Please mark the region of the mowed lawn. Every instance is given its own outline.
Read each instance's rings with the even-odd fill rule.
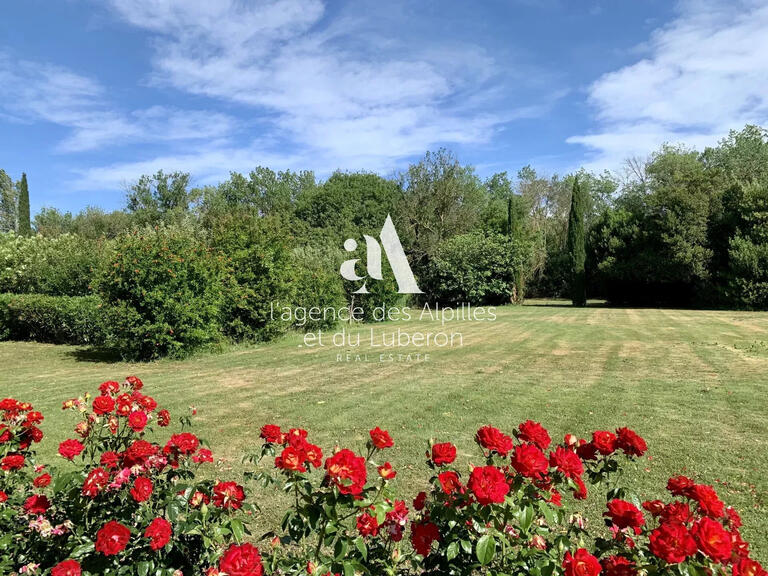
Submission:
[[[558,442],[567,431],[586,436],[591,430],[630,426],[647,438],[652,458],[638,462],[628,482],[646,497],[663,497],[666,478],[680,472],[716,486],[723,499],[743,512],[745,537],[752,542],[756,559],[768,561],[768,313],[605,308],[576,309],[555,303],[532,302],[525,306],[501,308],[496,322],[452,322],[445,329],[462,332],[463,347],[429,349],[427,362],[378,362],[379,351],[304,347],[298,334],[268,345],[238,348],[218,355],[206,354],[182,361],[162,361],[146,364],[106,363],[72,347],[27,343],[0,343],[0,393],[30,401],[46,413],[47,453],[52,454],[58,441],[70,434],[73,416],[60,410],[62,400],[96,388],[101,381],[136,374],[144,380],[148,392],[177,414],[197,406],[197,428],[225,463],[221,475],[241,473],[240,454],[258,446],[258,430],[263,423],[308,427],[312,439],[328,450],[336,443],[358,449],[365,442],[368,428],[378,425],[391,431],[397,443],[387,457],[400,472],[397,482],[404,497],[423,487],[429,475],[422,461],[429,437],[457,442],[463,463],[482,461],[472,439],[476,427],[491,423],[508,431],[528,417],[543,422]],[[377,325],[374,332],[440,330],[438,321]],[[337,352],[369,353],[368,362],[337,362]],[[275,499],[261,496],[267,520],[277,512],[269,506]],[[371,327],[359,328],[367,335]]]

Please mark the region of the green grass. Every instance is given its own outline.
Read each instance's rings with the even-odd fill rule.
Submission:
[[[642,309],[574,308],[533,302],[528,306],[499,308],[497,322],[455,322],[448,327],[463,334],[462,348],[429,350],[429,361],[416,363],[378,362],[378,353],[367,349],[369,362],[336,362],[337,348],[303,348],[298,334],[269,345],[238,348],[216,355],[201,355],[186,360],[134,365],[102,362],[77,348],[30,343],[0,343],[0,393],[31,401],[46,413],[47,452],[71,430],[70,415],[61,413],[60,400],[94,389],[102,381],[137,373],[157,400],[178,414],[192,404],[198,408],[198,424],[217,455],[225,457],[237,474],[240,454],[258,445],[258,428],[266,422],[307,427],[315,441],[327,450],[335,443],[360,447],[370,426],[388,428],[397,441],[388,458],[401,473],[397,482],[405,496],[421,489],[428,476],[422,463],[426,440],[433,436],[458,443],[463,462],[480,461],[472,440],[474,429],[488,422],[508,430],[527,417],[542,421],[557,440],[567,431],[583,435],[596,428],[633,427],[647,439],[652,457],[637,464],[631,486],[649,497],[661,497],[667,476],[681,472],[715,485],[724,500],[743,512],[745,537],[752,542],[756,558],[768,561],[768,520],[765,515],[768,466],[768,313]],[[408,322],[404,330],[439,330],[437,322]],[[397,329],[394,323],[374,327],[376,333]],[[265,496],[267,519],[274,514]]]

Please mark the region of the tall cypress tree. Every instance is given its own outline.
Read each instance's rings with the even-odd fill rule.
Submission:
[[[28,186],[26,174],[22,172],[22,178],[18,185],[19,192],[18,209],[18,233],[23,236],[31,236],[30,206]]]
[[[586,306],[586,275],[585,271],[586,255],[586,244],[584,224],[587,198],[585,187],[579,183],[578,178],[575,178],[572,190],[572,196],[569,216],[567,244],[571,267],[571,297],[574,306]]]

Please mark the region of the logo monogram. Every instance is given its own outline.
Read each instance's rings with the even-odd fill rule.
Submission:
[[[350,259],[343,262],[340,268],[340,273],[343,278],[350,281],[357,281],[364,280],[363,285],[353,293],[362,294],[369,294],[365,279],[369,277],[375,280],[382,280],[382,267],[381,252],[383,248],[398,285],[398,293],[407,294],[421,293],[406,257],[390,215],[388,214],[380,234],[381,243],[376,239],[368,235],[363,235],[366,243],[366,266],[368,276],[358,276],[355,269],[360,259]],[[344,241],[344,247],[347,252],[353,252],[358,248],[357,240],[350,238]]]

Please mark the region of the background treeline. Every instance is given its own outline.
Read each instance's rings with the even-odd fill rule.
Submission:
[[[27,177],[16,183],[0,172],[0,337],[91,344],[113,348],[126,357],[143,358],[182,354],[194,348],[229,341],[261,341],[275,337],[291,326],[270,317],[270,306],[361,306],[369,319],[375,306],[404,304],[389,273],[383,282],[367,282],[371,295],[353,294],[360,285],[343,281],[337,270],[344,259],[356,257],[365,262],[363,233],[377,238],[387,214],[391,214],[426,302],[497,304],[522,301],[525,296],[562,297],[577,292],[621,304],[768,308],[768,132],[749,125],[703,153],[666,145],[644,161],[632,160],[621,177],[582,171],[562,177],[544,177],[528,166],[512,177],[504,171],[484,180],[444,149],[430,154],[401,173],[388,178],[365,172],[337,172],[321,183],[311,172],[276,172],[260,166],[247,175],[235,173],[217,186],[191,187],[188,173],[161,173],[142,177],[129,189],[124,209],[107,213],[90,207],[76,215],[45,207],[29,222]],[[345,238],[358,239],[358,254],[343,251]],[[585,273],[574,275],[574,261],[585,262]],[[317,330],[317,322],[302,327]]]

